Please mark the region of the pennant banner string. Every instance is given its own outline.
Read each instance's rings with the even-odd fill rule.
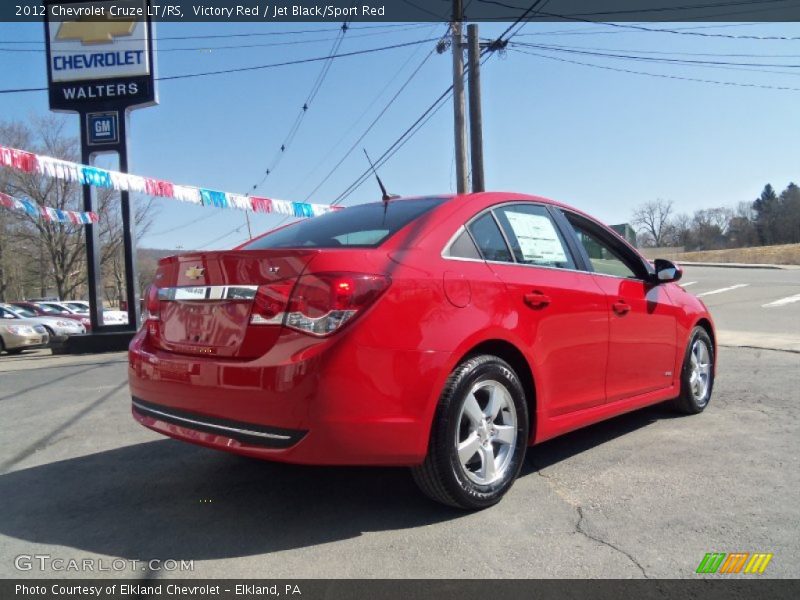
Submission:
[[[28,198],[15,198],[0,191],[0,207],[25,213],[35,218],[40,218],[46,221],[53,222],[80,224],[90,224],[99,222],[99,217],[97,213],[91,212],[80,212],[57,209],[40,205]]]
[[[259,213],[276,213],[300,218],[311,217],[342,209],[342,207],[302,202],[296,202],[224,192],[191,186],[180,185],[167,181],[98,168],[29,152],[0,145],[0,165],[29,173],[37,173],[57,179],[95,187],[140,193],[156,197],[169,198],[198,205],[244,210]],[[23,200],[12,199],[17,203]]]

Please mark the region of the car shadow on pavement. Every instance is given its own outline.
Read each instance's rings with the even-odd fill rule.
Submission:
[[[307,467],[266,462],[229,455],[171,440],[159,440],[18,470],[0,476],[0,498],[4,499],[0,534],[33,543],[74,548],[84,552],[143,560],[162,558],[202,560],[248,556],[310,546],[356,537],[364,532],[406,529],[459,518],[469,513],[434,504],[419,493],[405,468]],[[537,446],[523,470],[523,475],[551,465],[670,415],[658,407],[625,415]]]
[[[528,449],[527,458],[521,470],[520,477],[533,473],[551,466],[571,457],[575,456],[637,430],[663,420],[681,417],[681,415],[665,404],[658,404],[641,409],[559,436]]]
[[[15,471],[0,476],[0,496],[3,506],[0,534],[34,543],[71,547],[85,552],[145,560],[163,558],[203,560],[246,556],[310,546],[356,537],[363,532],[411,528],[456,518],[466,513],[435,504],[420,495],[405,468],[327,468],[277,464],[234,456],[170,440],[158,440]]]

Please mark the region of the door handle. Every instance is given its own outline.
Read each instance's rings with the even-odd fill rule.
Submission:
[[[538,291],[533,292],[524,294],[524,302],[530,307],[536,309],[543,308],[549,305],[551,301],[550,297]]]
[[[623,316],[631,311],[631,306],[623,301],[622,300],[615,302],[612,306],[612,308],[617,315]]]

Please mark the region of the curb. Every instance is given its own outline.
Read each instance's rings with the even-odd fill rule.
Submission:
[[[765,269],[788,270],[793,270],[800,269],[800,266],[796,265],[764,264],[738,263],[725,263],[703,262],[694,262],[680,261],[676,264],[683,266],[712,267],[727,268]]]

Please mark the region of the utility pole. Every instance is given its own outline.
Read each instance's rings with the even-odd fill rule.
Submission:
[[[463,78],[464,72],[462,33],[463,5],[462,0],[453,0],[453,17],[451,26],[452,34],[453,72],[454,129],[455,133],[455,153],[457,192],[462,194],[467,192],[467,173],[465,101],[465,95]]]
[[[468,75],[469,101],[470,135],[470,150],[472,173],[472,192],[485,192],[483,153],[482,120],[480,70],[480,44],[477,24],[469,24],[468,29],[468,63],[469,71]]]

